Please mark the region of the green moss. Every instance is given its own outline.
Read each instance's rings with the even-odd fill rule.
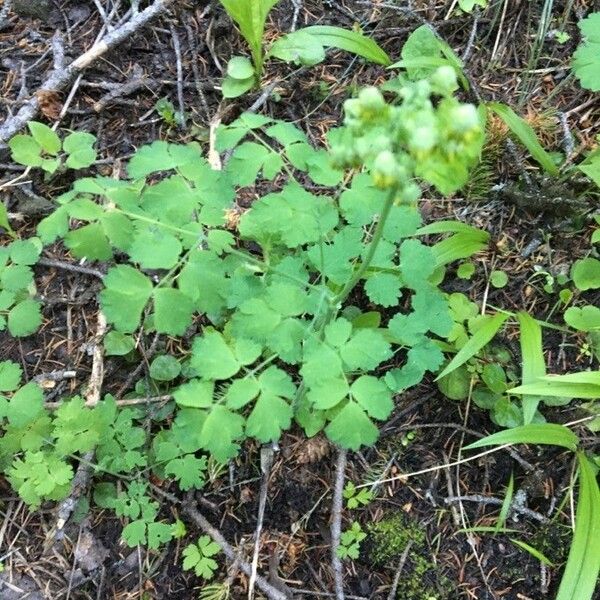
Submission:
[[[395,568],[406,546],[410,541],[411,547],[397,589],[397,600],[443,600],[449,597],[452,586],[449,580],[432,560],[422,525],[412,520],[403,513],[395,513],[378,522],[370,524],[367,528],[368,534],[365,546],[367,550],[367,556],[374,566]]]
[[[567,558],[567,554],[571,544],[571,531],[566,527],[551,522],[543,525],[538,528],[536,532],[528,543],[538,550],[552,562],[557,565],[565,562]]]

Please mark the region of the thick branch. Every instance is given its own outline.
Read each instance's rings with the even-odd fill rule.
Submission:
[[[62,69],[52,71],[47,79],[33,96],[23,104],[16,115],[8,118],[0,128],[0,147],[38,114],[39,108],[38,96],[40,92],[55,92],[61,90],[98,58],[122,42],[155,17],[166,10],[175,0],[156,0],[153,4],[133,17],[124,24],[108,33],[98,42],[78,58]]]

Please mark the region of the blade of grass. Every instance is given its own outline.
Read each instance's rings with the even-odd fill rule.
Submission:
[[[595,469],[584,453],[578,452],[580,489],[575,520],[575,530],[564,573],[561,582],[556,600],[592,600],[600,571],[600,490],[597,482]]]
[[[546,370],[542,346],[542,334],[540,324],[528,314],[524,312],[519,312],[517,316],[520,328],[520,342],[522,362],[522,383],[525,384],[533,383],[546,374]],[[531,423],[541,399],[541,396],[527,395],[522,401],[524,424]]]
[[[494,529],[494,533],[497,533],[504,529],[504,528],[512,502],[514,490],[514,476],[512,472],[511,474],[505,497],[501,508],[497,523]]]
[[[535,558],[541,562],[549,566],[553,566],[553,563],[541,552],[532,546],[523,541],[512,538],[510,538],[511,542],[517,546],[531,554]]]
[[[463,449],[470,450],[490,446],[509,444],[531,444],[554,445],[566,448],[571,450],[575,450],[579,442],[579,438],[568,428],[559,424],[545,423],[540,424],[529,424],[501,431],[486,437],[467,446]]]
[[[302,32],[307,33],[315,37],[323,46],[336,48],[359,55],[374,63],[386,66],[391,65],[391,59],[383,49],[372,39],[360,33],[350,30],[333,26],[312,26],[301,29]]]
[[[442,372],[437,376],[436,381],[452,372],[478,353],[497,333],[504,323],[510,316],[506,314],[498,313],[486,321],[468,341],[458,353],[454,357]]]
[[[595,399],[600,398],[600,371],[592,371],[590,372],[571,373],[564,375],[547,375],[538,379],[532,383],[516,387],[510,390],[511,393],[527,395],[539,395],[553,397],[565,397],[587,399]]]
[[[558,176],[559,170],[549,154],[540,144],[534,131],[528,123],[518,115],[508,106],[497,102],[491,102],[486,104],[487,108],[493,112],[501,118],[511,131],[528,150],[533,158],[540,164],[547,173],[553,176]]]

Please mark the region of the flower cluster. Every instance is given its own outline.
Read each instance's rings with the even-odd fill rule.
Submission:
[[[453,95],[458,87],[455,71],[451,66],[441,66],[427,79],[412,82],[401,78],[388,87],[396,94],[396,99],[389,104],[377,87],[364,88],[357,97],[346,101],[344,127],[332,137],[333,154],[336,164],[346,167],[366,164],[370,170],[375,184],[382,189],[396,189],[399,202],[413,202],[420,197],[420,186],[414,181],[417,177],[433,185],[443,194],[453,193],[466,182],[469,170],[478,159],[483,141],[484,132],[483,117],[474,105],[459,102]]]

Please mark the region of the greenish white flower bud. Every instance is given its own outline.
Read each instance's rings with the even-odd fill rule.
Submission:
[[[432,75],[430,79],[436,91],[445,94],[449,94],[458,89],[458,85],[456,73],[453,67],[446,65],[438,68]]]
[[[449,122],[453,131],[461,133],[466,133],[474,129],[478,129],[480,126],[480,122],[478,112],[475,106],[471,104],[461,104],[451,109],[449,113]]]
[[[361,108],[374,113],[378,112],[385,108],[386,104],[385,100],[381,92],[376,87],[370,86],[361,90],[358,96],[358,100],[360,103]]]
[[[374,161],[372,174],[373,180],[376,186],[381,189],[387,189],[394,186],[398,183],[398,175],[399,165],[393,153],[386,150],[378,154]]]
[[[438,138],[436,130],[432,127],[421,126],[415,128],[411,133],[411,137],[409,141],[409,147],[412,152],[421,153],[429,152],[430,150],[434,148]]]

